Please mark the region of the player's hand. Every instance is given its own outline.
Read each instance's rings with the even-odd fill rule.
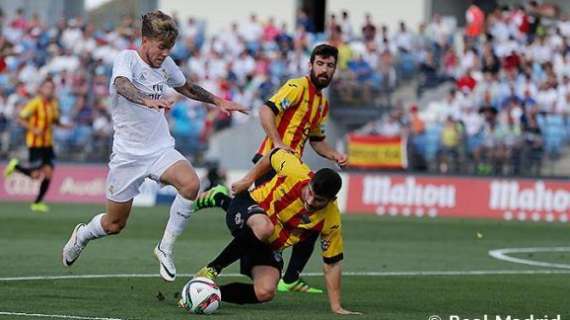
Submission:
[[[335,314],[342,315],[362,315],[362,313],[360,312],[356,312],[344,309],[345,308],[339,307],[332,310]]]
[[[279,142],[275,142],[274,144],[274,148],[276,148],[284,150],[291,153],[295,153],[293,149],[289,146],[285,144],[281,141]]]
[[[333,155],[333,159],[336,161],[339,166],[343,167],[347,165],[348,163],[348,156],[345,154],[339,153],[337,153]]]
[[[231,185],[231,191],[233,195],[235,195],[242,192],[247,191],[253,182],[246,178],[243,178],[235,182]]]
[[[152,109],[158,110],[163,109],[168,110],[172,107],[173,103],[173,101],[172,100],[164,99],[160,99],[156,100],[152,99],[145,99],[144,101],[144,105]]]
[[[237,103],[230,101],[224,100],[220,100],[222,101],[218,103],[218,107],[219,107],[221,111],[228,115],[235,110],[244,114],[248,114],[249,113],[249,109]]]

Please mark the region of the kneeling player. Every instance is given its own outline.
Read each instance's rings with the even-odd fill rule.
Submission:
[[[336,195],[341,187],[341,177],[331,169],[322,169],[314,173],[294,155],[284,150],[276,149],[261,160],[243,179],[235,183],[232,187],[237,196],[231,199],[222,187],[216,187],[195,202],[196,209],[218,206],[227,210],[226,222],[234,238],[214,260],[195,275],[215,279],[223,269],[239,259],[241,264],[241,273],[248,276],[253,280],[253,284],[232,283],[221,286],[223,301],[240,304],[268,302],[275,296],[277,283],[280,279],[283,262],[281,256],[282,250],[311,237],[316,233],[320,234],[326,284],[331,310],[338,314],[353,314],[353,312],[343,309],[340,302],[341,264],[343,257],[343,244],[339,209],[335,201]],[[250,192],[246,191],[253,182],[272,168],[278,173],[273,179]]]

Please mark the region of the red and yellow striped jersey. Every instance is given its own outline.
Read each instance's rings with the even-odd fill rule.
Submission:
[[[46,100],[41,97],[36,97],[28,102],[26,106],[22,110],[19,115],[21,119],[26,119],[30,127],[33,128],[42,130],[42,134],[36,134],[29,129],[26,135],[26,143],[28,147],[49,147],[53,145],[53,136],[52,127],[53,123],[57,121],[59,117],[59,112],[58,105],[56,100]]]
[[[251,196],[267,214],[275,226],[273,234],[269,239],[270,244],[274,250],[280,250],[293,245],[306,238],[313,232],[320,232],[322,253],[325,262],[330,263],[341,260],[343,256],[343,241],[341,233],[341,222],[340,213],[336,201],[330,203],[323,209],[313,212],[308,212],[304,207],[301,195],[303,188],[309,184],[313,174],[308,167],[294,155],[283,150],[278,150],[271,155],[271,164],[276,173],[273,179],[251,191]]]
[[[291,147],[300,159],[301,156],[307,139],[315,140],[319,141],[325,139],[324,125],[327,119],[329,106],[327,100],[317,89],[308,77],[304,77],[288,80],[266,103],[276,115],[276,125],[279,135],[285,144]],[[267,136],[261,144],[256,155],[256,159],[261,157],[273,149],[273,142]]]

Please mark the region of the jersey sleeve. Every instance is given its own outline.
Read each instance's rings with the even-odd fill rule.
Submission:
[[[171,87],[175,88],[183,86],[186,82],[186,77],[180,69],[176,64],[171,57],[167,57],[164,62],[163,65],[167,74],[167,84]]]
[[[124,77],[131,81],[132,83],[133,79],[133,62],[134,64],[132,53],[129,51],[122,51],[114,60],[112,70],[112,75],[110,83],[112,88],[114,87],[114,82],[117,77]]]
[[[304,91],[304,86],[300,81],[292,79],[286,82],[265,104],[272,109],[272,110],[276,115],[283,112],[292,106],[297,104],[302,98]]]
[[[344,248],[342,234],[342,229],[340,215],[337,202],[336,201],[328,205],[326,214],[325,223],[321,232],[321,245],[322,255],[324,263],[331,264],[343,260],[343,252]]]
[[[25,119],[31,116],[36,110],[38,106],[38,100],[36,99],[32,99],[34,100],[29,101],[20,112],[19,115],[19,117]]]
[[[312,141],[322,141],[324,140],[326,136],[325,129],[325,125],[328,119],[328,101],[323,108],[322,113],[323,113],[319,120],[311,129],[309,133],[309,140]]]
[[[275,170],[277,174],[285,176],[295,176],[301,178],[308,178],[311,172],[308,166],[301,161],[301,160],[291,153],[284,150],[279,149],[275,149],[270,155],[271,167]]]

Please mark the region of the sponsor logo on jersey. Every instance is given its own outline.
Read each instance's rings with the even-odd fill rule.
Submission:
[[[321,247],[322,251],[326,251],[330,246],[330,241],[326,240],[321,240]]]
[[[291,102],[286,98],[284,98],[280,103],[282,107],[282,109],[286,109],[290,106]]]

